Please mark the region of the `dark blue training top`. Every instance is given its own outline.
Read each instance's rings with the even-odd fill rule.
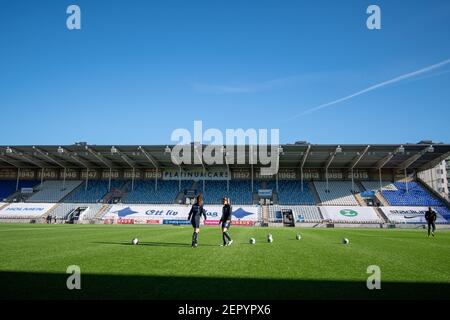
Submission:
[[[188,220],[199,218],[203,215],[205,220],[206,220],[206,211],[203,207],[202,205],[194,204],[191,209],[189,213]]]
[[[220,220],[220,222],[223,222],[231,220],[232,216],[232,208],[229,204],[225,204],[222,209],[222,216]]]

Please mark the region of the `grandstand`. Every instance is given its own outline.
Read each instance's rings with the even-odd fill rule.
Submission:
[[[394,182],[395,189],[387,189],[382,191],[383,197],[388,201],[390,205],[397,206],[444,206],[443,202],[439,200],[433,196],[427,191],[418,183],[414,181],[408,182]]]
[[[324,220],[317,206],[293,206],[273,205],[275,206],[270,206],[269,211],[269,218],[270,222],[281,222],[282,218],[282,210],[290,209],[294,215],[295,222],[319,223]]]
[[[80,208],[84,209],[83,216],[82,215],[83,220],[93,219],[98,213],[103,206],[103,204],[95,203],[61,203],[49,213],[53,217],[55,217],[59,220],[66,220],[71,212],[76,209]]]
[[[322,205],[352,206],[357,206],[359,205],[356,199],[353,194],[355,192],[353,191],[360,192],[359,188],[355,184],[356,190],[352,190],[352,181],[332,181],[328,182],[318,181],[314,181],[314,185],[318,193]]]
[[[22,187],[23,188],[32,188],[39,184],[39,181],[35,180],[0,180],[0,200],[4,200],[9,197],[13,195],[16,191],[20,191]]]
[[[69,202],[78,203],[90,203],[101,202],[103,198],[110,190],[109,186],[111,185],[111,190],[116,189],[120,189],[124,186],[125,182],[124,180],[112,180],[110,185],[108,180],[91,180],[87,182],[85,181],[66,197],[64,198],[64,202],[71,203]]]
[[[47,180],[42,183],[35,188],[36,191],[32,196],[27,199],[27,202],[43,202],[47,203],[58,202],[62,200],[66,196],[70,193],[82,183],[81,181],[69,181],[51,180]]]
[[[102,218],[108,211],[107,203],[120,205],[118,219],[124,218],[135,210],[133,205],[152,206],[147,210],[172,214],[180,210],[178,205],[189,203],[199,193],[203,194],[206,208],[217,212],[224,196],[230,197],[234,208],[239,211],[236,218],[243,219],[254,212],[249,207],[257,203],[259,220],[274,223],[281,222],[281,210],[292,210],[296,224],[307,223],[377,224],[384,223],[420,223],[419,219],[403,220],[394,216],[399,212],[423,212],[424,207],[432,206],[439,214],[441,224],[450,220],[449,203],[416,179],[418,172],[431,168],[450,154],[450,145],[426,144],[364,146],[360,145],[337,146],[327,145],[296,144],[282,146],[283,152],[280,156],[280,167],[278,175],[267,177],[258,176],[260,165],[230,164],[226,166],[209,166],[211,172],[201,165],[174,166],[167,150],[174,146],[123,146],[119,147],[78,145],[56,147],[48,146],[23,146],[0,148],[0,168],[4,179],[0,179],[0,199],[6,202],[0,206],[0,219],[28,219],[50,215],[65,221],[76,209],[81,220],[102,223]],[[26,195],[21,194],[21,188],[31,188]],[[40,167],[33,166],[29,159],[41,163]],[[27,156],[21,161],[21,155]]]
[[[164,204],[173,204],[178,194],[189,187],[193,183],[190,181],[181,181],[181,189],[178,181],[165,181],[163,180],[159,182],[156,191],[155,188],[155,182],[153,181],[137,180],[134,184],[133,188],[129,190],[127,194],[122,198],[122,203],[132,203],[143,204],[147,203]]]
[[[249,180],[237,181],[231,180],[227,189],[227,181],[205,181],[205,189],[203,193],[206,204],[220,204],[224,196],[230,197],[233,204],[248,205],[252,204],[252,200],[251,183]]]
[[[282,205],[317,205],[312,191],[309,182],[305,181],[303,184],[303,191],[301,182],[297,180],[278,180],[278,190],[275,181],[268,180],[270,181],[261,181],[256,184],[258,189],[270,189],[277,194],[278,199],[278,203]]]
[[[395,185],[391,182],[385,181],[375,181],[361,181],[361,183],[365,189],[365,190],[370,191],[376,191],[374,192],[380,191],[380,186],[382,191],[387,190],[396,190],[396,189]]]

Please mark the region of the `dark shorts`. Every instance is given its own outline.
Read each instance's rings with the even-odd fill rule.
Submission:
[[[231,221],[229,220],[227,221],[222,222],[222,228],[227,228],[228,230],[231,226]]]
[[[193,218],[191,219],[191,223],[194,229],[195,228],[200,228],[200,217],[196,217],[198,218]]]

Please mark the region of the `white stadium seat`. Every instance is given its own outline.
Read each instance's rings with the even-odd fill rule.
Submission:
[[[62,180],[47,180],[37,187],[35,188],[40,190],[27,199],[27,202],[58,202],[62,200],[66,196],[70,193],[83,182],[78,180],[76,181],[65,181],[65,185]]]
[[[329,181],[328,186],[328,190],[326,182],[320,181],[321,182],[315,181],[314,184],[318,193],[320,199],[323,205],[348,206],[357,206],[359,205],[357,201],[352,192],[352,181]],[[354,183],[355,192],[360,192],[359,187]]]

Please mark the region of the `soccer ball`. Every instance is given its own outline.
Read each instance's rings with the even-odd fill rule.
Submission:
[[[250,238],[249,243],[251,244],[255,244],[256,242],[257,241],[253,238]]]
[[[349,244],[349,240],[346,238],[343,239],[343,244]]]
[[[299,234],[296,235],[296,240],[301,240],[301,235]]]
[[[134,245],[137,245],[139,243],[139,239],[138,238],[134,238],[132,241],[133,246]]]
[[[268,242],[271,243],[273,242],[273,238],[272,234],[268,234],[267,239]]]

